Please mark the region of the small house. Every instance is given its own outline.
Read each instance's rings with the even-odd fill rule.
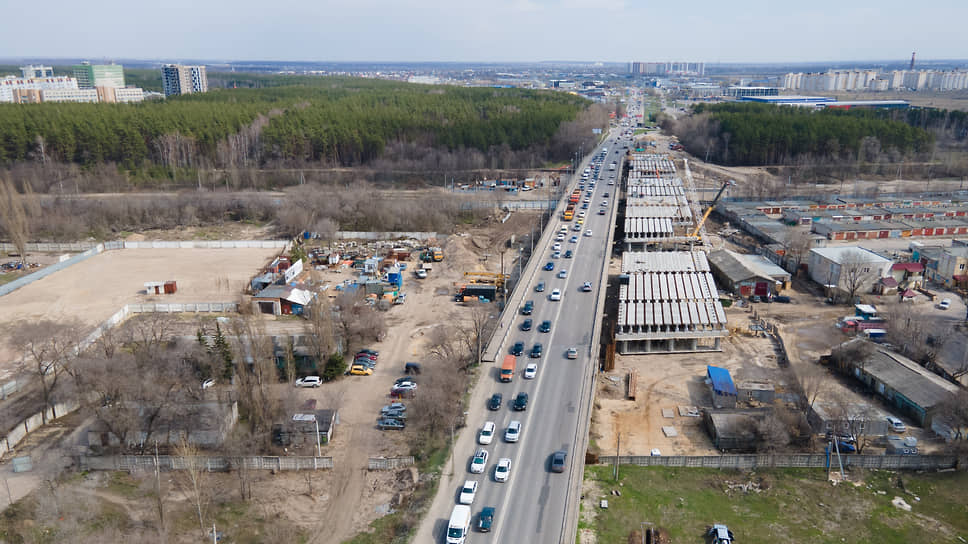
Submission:
[[[776,389],[774,384],[768,381],[762,380],[745,380],[736,383],[738,399],[744,401],[754,401],[766,404],[772,404],[776,397]]]
[[[703,411],[703,422],[715,447],[723,451],[752,451],[756,449],[758,444],[758,436],[757,429],[760,422],[768,412],[761,410],[731,410],[729,411]]]
[[[310,291],[289,286],[273,285],[262,290],[252,298],[254,309],[260,313],[275,315],[302,315],[305,309],[313,299],[313,295]]]
[[[707,382],[712,393],[714,407],[719,409],[728,408],[735,408],[738,393],[733,381],[728,370],[710,365],[707,368]]]
[[[315,446],[317,442],[317,437],[313,435],[318,431],[318,441],[320,445],[327,444],[332,440],[334,429],[339,422],[338,411],[330,409],[304,410],[294,414],[287,422],[273,425],[272,434],[273,442],[281,446],[296,445],[308,445]]]

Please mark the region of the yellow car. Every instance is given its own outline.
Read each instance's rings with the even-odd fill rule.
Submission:
[[[582,225],[584,221],[582,218],[578,218],[576,222],[578,225]]]
[[[372,369],[366,367],[362,365],[352,365],[350,372],[351,375],[370,375],[373,373]]]

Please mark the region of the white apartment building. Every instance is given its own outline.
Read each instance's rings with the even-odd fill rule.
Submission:
[[[98,102],[98,93],[96,89],[46,89],[41,91],[41,97],[43,102],[81,102],[94,103]]]
[[[144,92],[141,88],[133,87],[97,87],[96,90],[98,97],[98,101],[109,103],[127,103],[142,102],[144,99]]]
[[[968,71],[963,70],[949,71],[922,70],[918,71],[898,70],[881,73],[875,70],[846,70],[836,71],[832,70],[824,73],[789,73],[779,77],[779,87],[787,90],[821,92],[852,91],[881,91],[902,89],[915,91],[928,90],[942,91],[968,89]]]
[[[13,76],[8,76],[0,79],[0,103],[6,102],[7,103],[14,102],[14,90],[36,90],[40,91],[49,90],[62,90],[79,89],[75,78],[63,76],[42,78],[25,78]]]

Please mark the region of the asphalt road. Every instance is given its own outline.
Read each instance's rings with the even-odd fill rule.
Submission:
[[[608,186],[609,164],[620,159],[613,136],[602,145],[609,149],[588,206],[585,219],[580,231],[573,230],[576,221],[562,222],[559,213],[549,228],[558,230],[563,223],[569,229],[564,241],[551,240],[548,245],[561,244],[562,258],[551,259],[552,247],[546,247],[534,253],[540,265],[553,261],[555,270],[545,271],[542,267],[528,285],[525,300],[534,300],[534,312],[529,316],[517,315],[496,363],[489,366],[473,394],[466,429],[456,442],[452,477],[442,478],[440,491],[416,540],[431,533],[433,542],[443,542],[448,519],[464,480],[477,480],[479,487],[472,507],[474,527],[482,507],[493,506],[496,510],[492,532],[488,534],[472,531],[466,542],[574,542],[573,534],[568,535],[569,504],[576,505],[575,497],[568,498],[569,486],[582,478],[584,451],[576,451],[576,442],[584,439],[579,407],[582,391],[588,391],[589,365],[596,364],[590,352],[595,342],[592,336],[596,318],[596,306],[604,260],[607,255],[608,224],[619,184],[620,170],[616,169],[616,185]],[[525,342],[525,353],[519,357],[515,376],[509,384],[498,381],[500,362],[513,344],[518,341]],[[479,447],[484,447],[490,453],[484,474],[470,474],[470,462]],[[493,442],[485,447],[477,444],[478,432],[485,421],[493,421],[498,429]],[[494,467],[503,456],[512,459],[510,480],[504,484],[494,480]],[[567,450],[568,460],[566,473],[551,473],[550,455],[557,450]],[[522,421],[521,438],[516,444],[503,441],[505,429],[512,420]],[[527,392],[530,398],[527,410],[519,412],[512,410],[513,399],[520,392]],[[502,393],[504,401],[499,411],[489,411],[484,403],[494,393]],[[522,377],[525,366],[532,362],[539,364],[536,377],[527,381]],[[535,360],[528,355],[535,343],[543,344],[543,355]],[[538,333],[538,327],[544,319],[553,322],[550,333]],[[531,331],[520,331],[520,325],[527,316],[535,323]],[[551,290],[561,289],[562,301],[549,301]],[[580,355],[574,360],[566,359],[566,350],[576,347]],[[592,282],[592,292],[581,292],[585,281]],[[545,282],[545,292],[534,292],[535,284]],[[567,260],[562,256],[569,248],[576,254]],[[604,202],[608,215],[596,215]],[[559,272],[567,269],[567,277],[559,278]],[[599,152],[599,147],[583,167]]]

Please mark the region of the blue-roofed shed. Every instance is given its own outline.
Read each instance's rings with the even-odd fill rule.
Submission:
[[[709,365],[707,368],[707,376],[710,386],[713,398],[713,403],[716,408],[735,408],[737,397],[737,390],[728,370],[723,368]]]

